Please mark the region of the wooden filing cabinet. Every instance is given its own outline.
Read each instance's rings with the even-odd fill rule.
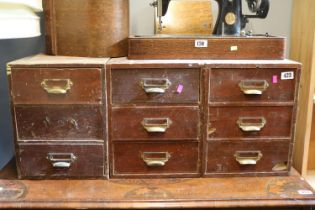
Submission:
[[[12,108],[14,123],[17,165],[20,178],[98,178],[107,177],[107,150],[106,93],[104,84],[105,70],[105,65],[108,59],[97,59],[62,57],[56,57],[40,55],[20,60],[8,65],[8,75],[11,88]]]
[[[256,64],[249,64],[220,65],[213,67],[209,66],[208,77],[208,85],[207,104],[208,110],[206,138],[206,155],[205,176],[246,175],[275,175],[288,174],[290,168],[292,163],[292,155],[294,140],[297,97],[299,87],[300,67],[295,64],[290,64],[286,61],[276,64],[272,62],[262,62],[256,61]]]
[[[40,55],[11,63],[9,73],[15,127],[17,160],[20,178],[153,178],[188,177],[288,175],[291,165],[294,140],[300,69],[300,64],[289,60],[244,61],[240,60],[129,60],[125,58],[105,59],[54,57]]]
[[[110,93],[109,107],[110,143],[110,167],[111,176],[115,178],[136,177],[196,177],[200,176],[201,157],[201,131],[202,127],[201,118],[201,85],[200,81],[202,76],[201,66],[197,65],[191,68],[186,65],[158,65],[154,64],[141,66],[141,62],[135,65],[129,65],[128,60],[124,59],[113,59],[107,64],[110,71],[108,84]]]

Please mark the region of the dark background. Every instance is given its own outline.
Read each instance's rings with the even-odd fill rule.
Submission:
[[[45,49],[44,30],[43,15],[39,14],[41,17],[41,28],[42,34],[40,37],[17,39],[12,39],[0,40],[0,169],[10,160],[11,160],[14,154],[13,134],[12,127],[10,104],[9,100],[8,83],[6,75],[6,63],[18,59],[35,54],[40,53],[44,53]]]

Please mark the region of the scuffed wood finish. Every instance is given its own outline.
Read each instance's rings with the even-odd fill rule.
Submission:
[[[126,55],[128,46],[127,42],[127,38],[129,34],[129,0],[44,0],[43,3],[45,15],[46,41],[46,45],[48,54],[56,55],[98,57],[117,57]]]
[[[128,104],[135,103],[157,103],[161,104],[166,103],[199,103],[200,99],[199,93],[200,89],[199,79],[200,81],[200,69],[196,68],[185,69],[171,68],[160,68],[156,66],[159,69],[149,68],[125,69],[117,69],[111,73],[112,102],[114,104],[119,104],[124,103]],[[157,80],[163,83],[166,79],[171,83],[164,93],[146,93],[142,86],[143,79],[147,79],[150,85],[150,80]],[[183,91],[179,93],[177,89],[179,85],[183,85]]]
[[[20,162],[19,178],[32,178],[36,179],[45,178],[55,179],[74,178],[104,178],[104,144],[20,144],[19,149],[17,152]],[[54,154],[53,158],[61,160],[55,162],[68,162],[70,161],[61,159],[69,159],[71,153],[74,157],[69,168],[59,168],[53,167],[53,161],[49,160],[49,154]]]
[[[15,145],[17,166],[20,178],[45,179],[61,179],[74,178],[78,179],[95,178],[108,178],[107,143],[107,92],[105,88],[105,66],[108,59],[68,57],[38,55],[9,63],[12,73],[7,75],[12,88],[11,89],[12,109],[14,128]],[[42,82],[45,78],[53,83],[47,84],[52,88],[66,89],[63,78],[71,80],[71,88],[64,94],[47,93],[43,88]],[[58,153],[53,158],[60,168],[53,168],[48,153]],[[54,81],[54,79],[62,79],[61,83]],[[69,166],[69,157],[72,162]]]
[[[160,36],[158,35],[154,37],[139,36],[129,37],[129,47],[128,58],[131,59],[260,59],[264,60],[273,59],[284,59],[285,45],[285,38],[277,37],[233,37],[229,37],[189,36]],[[207,46],[201,47],[195,47],[195,40],[207,40]]]
[[[185,139],[194,140],[199,140],[200,126],[200,119],[199,108],[198,106],[192,107],[168,107],[160,107],[152,106],[154,107],[120,108],[112,107],[112,140],[144,140],[150,142],[156,142],[156,140],[166,140],[164,141]],[[164,133],[150,133],[145,129],[146,123],[150,123],[157,126],[165,125],[169,122],[169,126]],[[144,121],[145,119],[150,119],[145,122]]]
[[[109,107],[110,123],[110,139],[111,177],[151,177],[200,177],[201,159],[201,144],[199,143],[202,127],[202,116],[201,111],[202,89],[200,81],[202,73],[201,66],[197,63],[189,65],[181,66],[171,63],[163,66],[154,64],[145,65],[145,61],[138,65],[125,65],[129,61],[124,62],[125,66],[121,67],[119,62],[115,63],[116,59],[107,66],[110,70],[110,84],[111,102]],[[142,121],[145,119],[156,119],[163,118],[164,120],[156,121],[149,120],[149,124],[165,124],[167,118],[171,123],[164,133],[150,133],[143,128]],[[146,93],[142,83],[147,80],[149,85],[160,87],[168,83],[165,93]],[[154,164],[158,164],[160,166],[148,166],[143,159],[153,159]]]
[[[13,63],[13,69],[11,77],[11,84],[12,88],[11,90],[12,100],[14,104],[102,104],[102,89],[101,68],[81,68],[78,66],[75,68],[40,68],[32,67],[31,63],[28,67],[17,67],[15,68]],[[73,83],[65,93],[59,94],[48,93],[45,89],[42,84],[46,79],[48,88],[55,87],[64,88],[69,82]],[[61,80],[59,81],[53,81],[55,80]]]
[[[294,210],[311,210],[311,207],[315,205],[315,191],[293,170],[290,176],[270,177],[246,177],[224,178],[182,179],[140,179],[86,180],[44,180],[40,181],[22,180],[16,180],[15,170],[14,164],[6,166],[5,170],[0,172],[0,185],[3,189],[0,193],[0,208],[6,209],[10,208],[63,209],[76,209],[80,208],[93,209],[172,209],[201,208],[220,209],[225,210],[229,209],[250,210],[254,209],[261,210],[283,210],[287,209]],[[300,195],[297,190],[305,190],[312,193],[308,195]]]
[[[101,106],[48,106],[16,106],[14,109],[16,119],[17,131],[17,141],[39,141],[37,140],[45,141],[56,140],[60,141],[79,140],[94,140],[104,141],[103,136],[103,127]]]
[[[287,106],[289,107],[272,107],[267,107],[209,107],[209,118],[208,135],[208,139],[213,139],[222,138],[226,139],[249,138],[257,138],[261,139],[266,138],[284,138],[291,139],[291,131],[293,116],[293,107]],[[255,125],[262,123],[262,117],[265,121],[265,124],[260,131],[244,131],[239,127],[243,124],[238,125],[238,121]]]
[[[233,140],[235,141],[208,141],[207,146],[207,153],[206,176],[214,176],[219,174],[226,175],[230,175],[234,174],[241,175],[246,175],[250,173],[252,175],[269,175],[276,175],[274,174],[281,175],[280,174],[284,175],[288,173],[291,166],[291,160],[288,160],[289,154],[289,149],[291,143],[286,140],[283,141],[279,140],[272,141],[268,140],[257,140],[239,141]],[[251,158],[256,156],[257,152],[260,152],[262,155],[261,159],[254,165],[242,165],[237,162],[235,155],[239,152],[247,152],[241,156],[244,157]],[[277,164],[280,164],[280,169],[277,170]],[[286,163],[289,167],[283,167]]]
[[[36,103],[36,94],[29,100],[21,101],[26,104],[13,103],[18,168],[29,167],[21,159],[24,153],[27,160],[31,158],[33,146],[43,151],[58,143],[79,148],[80,152],[87,152],[84,157],[93,159],[95,154],[91,151],[85,150],[85,145],[94,144],[102,145],[104,153],[102,156],[105,178],[110,171],[112,177],[118,178],[135,177],[195,177],[228,175],[234,176],[243,175],[245,170],[247,176],[288,174],[286,170],[272,170],[277,163],[287,164],[290,168],[294,138],[296,108],[300,64],[288,60],[276,61],[264,61],[172,60],[168,61],[156,60],[129,60],[125,58],[112,59],[105,68],[106,62],[84,59],[79,62],[72,58],[68,63],[64,57],[60,57],[60,63],[48,56],[35,56],[33,66],[31,58],[11,63],[12,70],[8,80],[13,84],[18,78],[23,81],[24,77],[13,77],[20,72],[26,71],[33,75],[52,71],[61,76],[70,76],[75,73],[80,78],[89,77],[90,72],[95,72],[98,88],[86,89],[89,85],[93,88],[94,80],[87,83],[80,79],[82,86],[78,86],[78,91],[89,96],[96,92],[100,97],[100,102],[95,104],[84,100],[72,100],[50,97],[44,102]],[[237,167],[232,148],[243,150],[260,150],[264,158],[258,162],[257,168],[251,166],[244,170]],[[267,80],[268,88],[261,96],[247,97],[240,90],[239,83],[243,80]],[[236,125],[239,117],[264,117],[266,124],[262,130],[246,134]],[[223,163],[210,162],[221,158],[228,160],[226,168],[232,173],[218,173],[217,166]],[[40,168],[25,172],[21,177],[41,177],[36,174],[46,174]],[[85,167],[76,172],[82,174],[77,178],[104,178],[90,174]],[[282,72],[294,71],[294,79],[281,81],[280,77]],[[147,91],[161,91],[158,93],[145,93],[143,80],[148,80]],[[17,95],[22,98],[27,96],[26,92]],[[73,177],[64,173],[64,178]],[[232,152],[232,156],[224,151]]]
[[[182,118],[191,121],[200,120],[200,131],[199,135],[201,139],[199,147],[200,169],[201,176],[237,176],[241,175],[252,176],[280,175],[289,174],[285,165],[291,166],[292,151],[294,138],[297,93],[299,85],[300,64],[289,61],[256,61],[174,60],[128,60],[124,58],[112,59],[109,63],[111,87],[109,87],[112,99],[109,109],[110,115],[110,154],[112,166],[111,171],[115,176],[117,164],[119,163],[119,171],[124,171],[124,175],[132,177],[136,176],[145,177],[147,172],[132,171],[133,166],[132,162],[138,161],[137,165],[141,165],[141,151],[137,151],[136,145],[169,144],[173,141],[193,140],[185,125],[181,124],[182,131],[173,135],[168,133],[148,135],[140,124],[146,113],[154,113],[154,117],[166,117],[167,111],[182,110],[182,112],[178,112],[178,119]],[[170,75],[173,70],[177,74],[189,75],[198,72],[199,80],[193,79],[194,86],[199,88],[200,99],[198,108],[186,100],[190,95],[182,100],[174,101],[166,100],[163,94],[157,96],[158,100],[141,100],[131,102],[130,95],[138,91],[130,91],[130,83],[140,91],[141,86],[138,78],[135,83],[133,78],[141,71],[146,72],[148,76],[157,74]],[[263,154],[263,159],[258,163],[257,167],[251,166],[238,167],[232,149],[238,149],[243,150],[260,150]],[[268,83],[267,88],[261,95],[245,96],[238,84],[244,80],[261,80]],[[240,117],[263,117],[266,123],[260,131],[243,132],[238,126],[237,122]],[[186,113],[184,108],[196,107],[200,114],[200,119],[193,118]],[[294,79],[282,80],[280,74],[285,72],[294,72]],[[225,161],[227,165],[222,168],[222,173],[217,172],[218,163],[222,165]],[[282,169],[272,170],[277,164],[281,164]],[[134,151],[135,161],[130,156],[130,151]],[[184,156],[190,155],[186,150],[181,150]],[[115,100],[117,93],[125,93],[120,95],[119,100]],[[187,174],[170,174],[168,175],[187,176]],[[224,153],[229,146],[231,154]],[[260,123],[255,118],[251,123]],[[176,165],[173,170],[177,170],[180,166]],[[231,171],[224,174],[224,170]],[[128,102],[122,101],[127,98]],[[217,158],[219,163],[214,162]],[[194,77],[187,77],[186,80]],[[119,87],[122,91],[117,91]]]
[[[299,73],[296,69],[282,68],[265,69],[258,66],[257,68],[244,68],[240,69],[234,68],[230,68],[222,69],[224,68],[211,69],[209,79],[210,84],[209,101],[210,103],[221,102],[229,102],[227,103],[236,102],[248,103],[255,102],[294,102],[295,98],[295,91],[291,91],[296,88],[297,83],[296,82],[299,78]],[[263,91],[262,95],[245,95],[242,91],[239,85],[242,81],[248,81],[249,83],[254,80],[266,81],[268,85],[265,91]],[[288,80],[282,80],[280,74],[284,72],[294,72],[294,79]],[[248,85],[254,85],[261,86],[261,84],[257,84],[253,83]]]
[[[112,163],[112,177],[172,177],[199,176],[199,151],[197,142],[169,142],[165,143],[149,142],[144,143],[140,142],[126,143],[128,142],[115,142],[113,146],[114,155]],[[170,154],[164,166],[149,166],[144,162],[144,158],[160,159],[165,159],[166,157],[165,153]],[[155,152],[164,153],[162,154],[149,154]],[[146,153],[148,156],[143,157]]]

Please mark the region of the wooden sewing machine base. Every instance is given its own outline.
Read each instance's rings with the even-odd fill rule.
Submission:
[[[0,207],[5,209],[12,208],[69,209],[91,209],[105,208],[128,209],[132,208],[141,209],[153,208],[155,209],[186,208],[196,208],[257,209],[295,209],[311,209],[315,204],[315,192],[294,169],[289,177],[253,177],[231,178],[206,178],[184,179],[122,179],[100,180],[17,180],[14,162],[13,160],[5,169],[0,172]]]

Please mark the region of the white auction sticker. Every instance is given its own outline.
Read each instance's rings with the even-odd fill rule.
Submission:
[[[195,47],[198,48],[204,48],[208,47],[208,40],[195,40]]]
[[[301,195],[313,195],[313,192],[309,190],[298,190],[298,193]]]
[[[290,80],[294,79],[294,72],[292,71],[288,72],[282,72],[281,75],[281,80]]]

